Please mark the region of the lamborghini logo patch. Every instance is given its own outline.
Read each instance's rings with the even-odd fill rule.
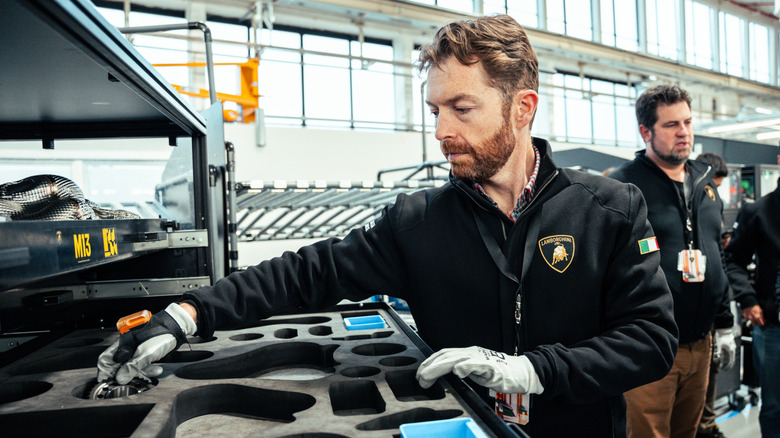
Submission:
[[[562,273],[571,265],[575,250],[575,243],[573,237],[568,235],[555,235],[542,238],[538,242],[544,261],[555,271]]]
[[[704,190],[705,192],[712,201],[716,201],[715,191],[714,190],[710,185],[706,185],[704,188]]]

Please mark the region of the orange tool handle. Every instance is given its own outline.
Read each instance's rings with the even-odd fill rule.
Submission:
[[[122,334],[126,333],[132,329],[136,327],[140,326],[148,322],[153,314],[147,310],[143,310],[127,316],[120,318],[117,323],[117,327],[118,331]]]

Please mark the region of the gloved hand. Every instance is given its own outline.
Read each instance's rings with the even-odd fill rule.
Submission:
[[[715,347],[719,357],[720,357],[720,369],[725,371],[731,369],[735,363],[737,351],[737,347],[734,334],[731,328],[726,328],[722,329],[716,329],[715,338]]]
[[[128,383],[135,377],[140,377],[146,379],[160,375],[162,371],[162,367],[150,364],[161,359],[169,353],[175,350],[186,341],[187,336],[194,334],[197,328],[193,319],[183,308],[176,303],[172,303],[163,311],[156,314],[143,326],[121,335],[119,339],[99,356],[97,366],[98,370],[97,381],[102,382],[115,378],[118,383],[123,385]]]
[[[425,360],[417,370],[416,377],[422,387],[427,389],[432,386],[439,377],[451,372],[461,378],[469,377],[478,384],[502,393],[541,394],[544,389],[534,368],[527,356],[512,356],[480,347],[473,346],[466,348],[453,348],[443,349],[435,353]]]

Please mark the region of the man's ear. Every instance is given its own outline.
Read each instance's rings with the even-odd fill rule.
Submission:
[[[646,144],[650,142],[652,139],[652,132],[649,128],[644,125],[640,124],[639,127],[639,132],[643,139]]]
[[[538,104],[539,98],[538,94],[534,90],[526,89],[518,92],[515,96],[514,102],[515,106],[515,110],[517,117],[517,127],[519,128],[530,125],[534,117]]]

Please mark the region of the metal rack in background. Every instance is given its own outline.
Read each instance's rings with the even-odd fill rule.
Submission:
[[[411,180],[394,182],[370,181],[363,182],[347,181],[262,181],[240,182],[236,184],[236,199],[237,213],[236,232],[241,242],[310,238],[343,237],[352,229],[378,217],[385,206],[392,203],[400,193],[411,193],[419,190],[443,185],[446,181],[422,181]]]

